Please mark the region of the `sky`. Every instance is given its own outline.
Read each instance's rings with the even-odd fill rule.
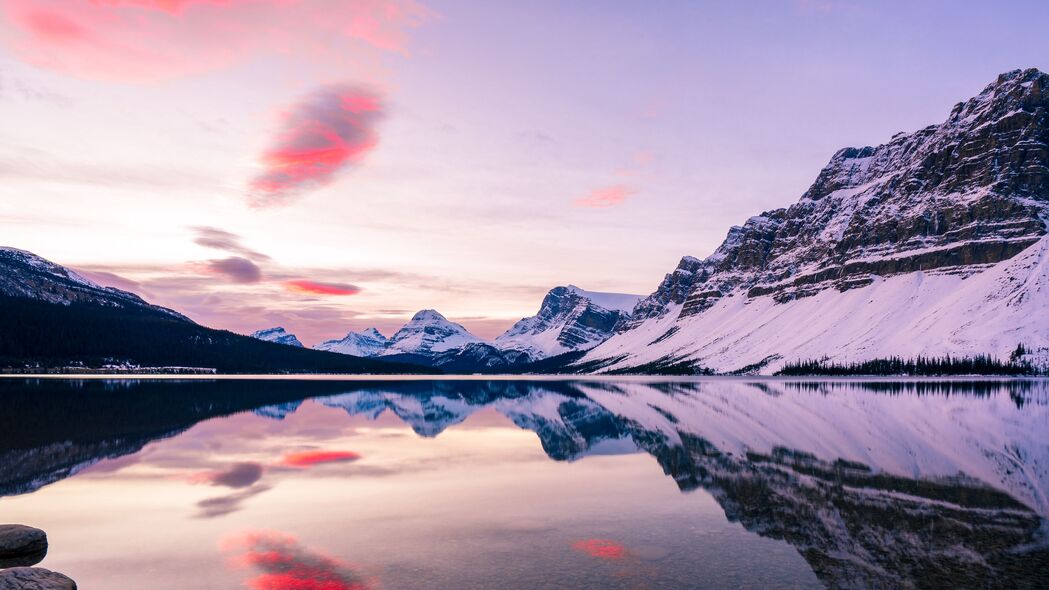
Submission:
[[[246,333],[280,324],[309,345],[373,326],[390,335],[418,309],[434,308],[483,337],[493,338],[523,316],[533,315],[550,287],[569,284],[596,291],[649,294],[682,256],[709,256],[733,224],[796,201],[837,149],[885,143],[893,134],[944,121],[953,105],[976,94],[1001,72],[1034,66],[1049,71],[1049,4],[1042,2],[865,2],[849,0],[688,1],[238,0],[0,0],[0,245],[21,248],[185,314],[204,325]]]

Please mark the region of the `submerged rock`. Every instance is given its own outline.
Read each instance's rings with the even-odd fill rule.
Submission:
[[[46,556],[48,545],[46,533],[39,529],[22,525],[10,524],[0,526],[0,568],[5,568],[36,565]]]
[[[23,567],[17,567],[0,571],[0,590],[77,590],[77,585],[73,580],[62,574],[41,568]]]

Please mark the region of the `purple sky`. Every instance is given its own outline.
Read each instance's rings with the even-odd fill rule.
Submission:
[[[536,310],[545,290],[569,282],[591,290],[649,293],[682,255],[706,256],[719,244],[729,226],[797,199],[837,148],[882,143],[894,134],[942,121],[955,103],[976,94],[999,73],[1016,68],[1049,68],[1049,5],[1039,2],[855,2],[830,0],[747,2],[492,2],[387,0],[0,0],[0,224],[6,245],[24,248],[181,311],[205,324],[243,332],[281,324],[309,344],[374,325],[388,334],[418,309],[432,307],[488,337]]]

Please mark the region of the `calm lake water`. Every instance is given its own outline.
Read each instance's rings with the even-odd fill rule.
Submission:
[[[0,379],[0,520],[45,528],[52,548],[41,566],[71,575],[84,590],[141,588],[281,590],[623,588],[1048,588],[1049,577],[1049,385],[1043,381],[959,382],[782,381],[741,379],[576,381],[420,380],[26,380]]]

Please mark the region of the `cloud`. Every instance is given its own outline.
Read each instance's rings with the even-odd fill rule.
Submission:
[[[626,199],[636,193],[635,190],[624,185],[615,185],[606,187],[595,189],[583,197],[576,199],[574,203],[577,207],[594,208],[606,208],[618,205],[625,201]]]
[[[280,0],[6,0],[0,14],[0,40],[15,56],[35,65],[83,77],[122,81],[149,82],[224,68],[264,54],[296,55],[314,64],[328,64],[332,69],[352,65],[362,69],[374,54],[392,52],[408,56],[408,31],[430,20],[434,14],[414,0],[313,0],[305,3]]]
[[[370,90],[343,84],[323,87],[306,96],[286,112],[281,129],[272,147],[260,157],[264,170],[251,181],[249,189],[249,200],[253,207],[262,207],[283,204],[300,193],[326,185],[333,181],[338,172],[358,162],[378,144],[376,125],[383,115],[384,109],[381,98]]]
[[[230,257],[223,259],[211,260],[204,263],[204,267],[207,272],[225,277],[232,282],[241,284],[250,283],[256,283],[262,280],[262,271],[256,264],[246,258],[238,257]]]
[[[627,550],[620,544],[614,541],[603,539],[584,539],[575,542],[572,546],[573,549],[587,554],[592,557],[605,560],[620,560],[627,556]]]
[[[236,568],[254,568],[262,572],[246,581],[246,585],[254,590],[366,590],[372,586],[357,572],[342,562],[324,554],[307,549],[292,535],[274,531],[251,531],[227,537],[220,544],[220,550],[233,556],[229,563]]]
[[[270,260],[269,256],[243,246],[240,242],[240,236],[218,228],[203,226],[195,226],[190,228],[197,234],[193,242],[204,247],[225,251],[255,260]]]
[[[199,484],[204,484],[234,488],[242,488],[249,487],[260,480],[264,470],[262,464],[251,462],[243,462],[234,464],[224,470],[207,471],[194,474],[188,478],[190,483]]]
[[[283,286],[289,291],[299,293],[326,295],[353,295],[360,292],[360,288],[350,284],[340,283],[333,283],[319,282],[307,280],[291,280],[283,282]]]
[[[277,464],[286,467],[307,468],[319,464],[335,462],[344,462],[355,461],[361,457],[358,453],[348,451],[310,450],[285,454]]]

